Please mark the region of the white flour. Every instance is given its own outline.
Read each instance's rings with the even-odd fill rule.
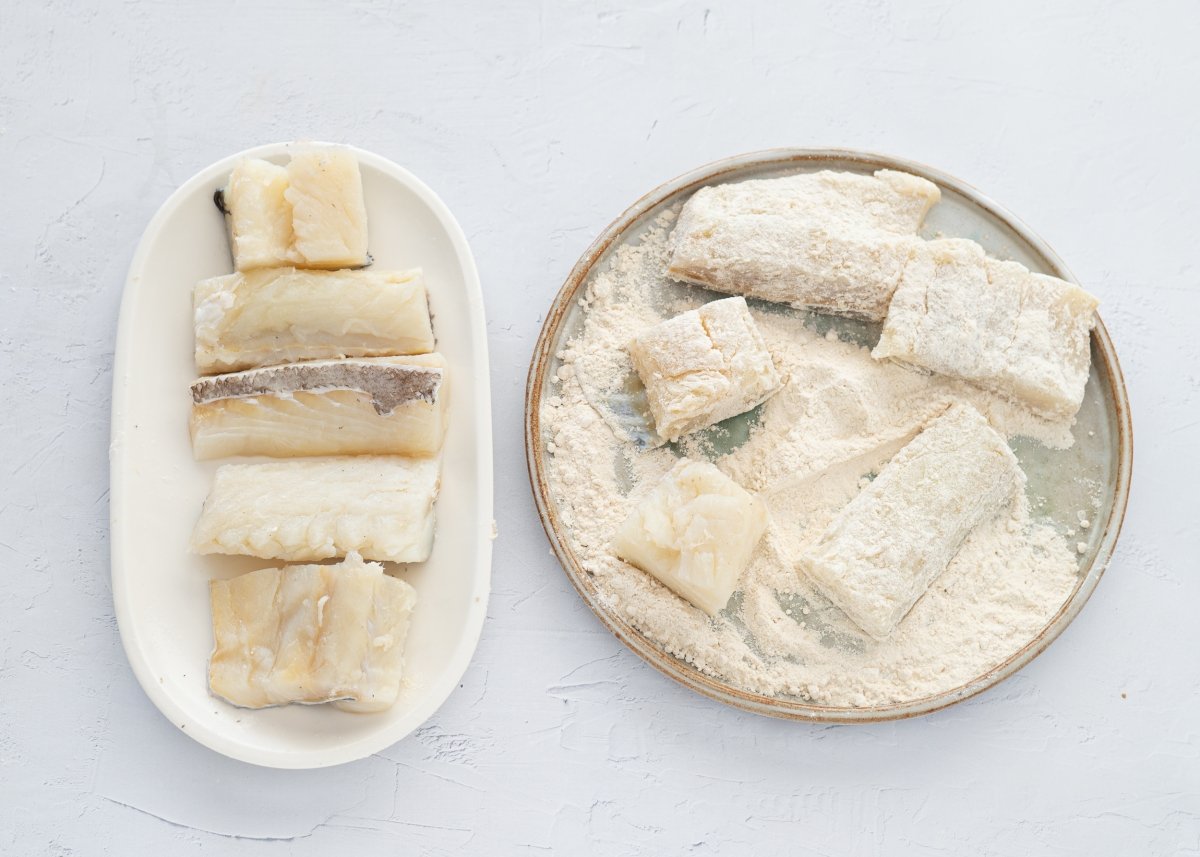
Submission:
[[[556,392],[541,410],[550,453],[549,484],[578,557],[613,610],[667,652],[748,692],[799,697],[824,704],[858,706],[908,701],[955,688],[1005,660],[1035,636],[1057,612],[1077,584],[1078,556],[1050,525],[1032,521],[1026,499],[973,533],[952,562],[886,642],[872,641],[820,596],[793,567],[791,558],[857,490],[860,479],[884,464],[924,423],[956,397],[972,402],[1003,434],[1031,436],[1054,448],[1071,445],[1070,424],[1049,424],[1002,399],[949,379],[922,375],[872,360],[866,347],[820,334],[793,313],[755,304],[750,307],[787,385],[764,405],[745,442],[724,456],[718,450],[735,444],[718,429],[685,438],[679,449],[690,457],[710,459],[747,489],[761,492],[771,511],[771,523],[728,609],[713,620],[610,552],[611,537],[631,507],[677,460],[670,447],[640,448],[625,436],[647,438],[638,418],[607,405],[621,401],[631,364],[624,348],[635,331],[714,297],[666,280],[667,240],[674,214],[663,214],[640,243],[621,246],[587,291],[584,329],[561,350]]]

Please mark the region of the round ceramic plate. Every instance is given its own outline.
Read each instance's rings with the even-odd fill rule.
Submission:
[[[442,201],[412,174],[380,156],[350,148],[360,164],[369,223],[369,246],[377,269],[424,268],[438,342],[453,379],[451,417],[443,454],[442,487],[437,506],[438,520],[454,522],[453,533],[439,532],[429,560],[397,570],[419,594],[406,646],[406,675],[398,702],[387,712],[352,714],[328,705],[249,710],[237,708],[208,694],[206,662],[213,646],[207,581],[281,563],[237,557],[199,556],[188,553],[189,537],[219,461],[193,461],[187,428],[193,365],[192,287],[200,279],[233,271],[224,222],[212,199],[240,158],[250,156],[285,163],[292,144],[273,144],[233,155],[197,173],[166,201],[147,227],[132,263],[122,300],[114,372],[111,460],[111,522],[113,595],[123,645],[137,678],[152,701],[185,734],[226,755],[261,765],[286,768],[320,767],[355,760],[387,747],[423,723],[451,693],[465,670],[479,638],[489,592],[492,525],[492,474],[489,375],[482,295],[472,255],[462,231]]]
[[[1110,558],[1119,533],[1128,495],[1132,461],[1132,437],[1127,396],[1113,345],[1101,321],[1092,334],[1092,367],[1084,402],[1075,427],[1076,444],[1061,452],[1018,438],[1014,446],[1028,477],[1028,492],[1044,498],[1048,517],[1064,530],[1075,524],[1067,517],[1090,503],[1087,486],[1101,485],[1095,525],[1089,529],[1074,591],[1050,621],[1031,641],[995,667],[944,693],[899,703],[862,708],[827,706],[796,699],[752,694],[703,673],[660,649],[607,606],[577,557],[570,530],[563,523],[548,477],[547,449],[539,419],[544,399],[552,394],[559,362],[554,355],[580,330],[586,310],[578,300],[617,247],[637,241],[663,209],[681,202],[703,185],[829,169],[865,173],[891,168],[922,176],[939,185],[943,197],[929,215],[921,235],[976,239],[992,256],[1019,261],[1032,270],[1075,281],[1060,258],[1012,214],[956,178],[920,164],[886,156],[843,150],[775,150],[738,156],[696,169],[650,192],[610,225],[579,260],[550,308],[534,353],[526,393],[526,451],[534,496],[546,533],[565,571],[589,607],[617,637],[651,665],[695,691],[746,710],[772,716],[824,722],[867,722],[926,714],[975,695],[1013,674],[1044,650],[1074,619],[1096,586]]]

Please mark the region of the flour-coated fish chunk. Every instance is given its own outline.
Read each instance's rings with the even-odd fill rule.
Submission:
[[[798,558],[799,567],[829,600],[872,637],[885,639],[950,562],[973,529],[1002,510],[1022,487],[1026,479],[1007,443],[972,406],[958,402],[934,420],[896,454],[882,469],[834,518],[821,535]]]
[[[815,310],[875,320],[882,319],[900,277],[909,248],[929,209],[940,199],[940,191],[932,182],[903,172],[881,170],[872,175],[827,171],[717,185],[700,189],[685,203],[672,234],[669,273],[672,277],[719,291]]]
[[[1095,324],[1097,299],[1076,285],[1054,277],[1033,273],[1017,262],[992,260],[975,241],[947,239],[915,244],[892,302],[878,344],[871,354],[878,359],[887,359],[923,370],[956,377],[1023,402],[1034,411],[1050,418],[1069,418],[1079,411],[1090,369],[1090,332]]]

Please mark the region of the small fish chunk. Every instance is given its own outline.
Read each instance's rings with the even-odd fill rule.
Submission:
[[[825,312],[881,321],[901,275],[908,251],[928,211],[941,197],[936,185],[918,176],[882,169],[871,175],[826,171],[712,186],[700,189],[685,203],[671,237],[672,251],[668,272],[671,277],[719,291]]]
[[[270,364],[306,360],[422,354],[434,350],[434,340],[422,271],[345,270],[335,271],[300,270],[290,267],[248,271],[202,280],[194,289],[195,362],[201,375],[237,371]]]
[[[386,710],[398,699],[403,670],[405,642],[417,593],[408,583],[385,574],[381,564],[367,563],[353,551],[339,564],[260,569],[228,580],[212,580],[210,586],[214,649],[209,660],[209,686],[212,693],[239,707],[256,708],[288,704],[333,702],[344,710],[363,712]]]
[[[235,268],[239,271],[282,266],[331,269],[360,267],[371,263],[367,250],[368,228],[360,171],[354,155],[338,149],[314,148],[297,151],[285,167],[257,158],[244,159],[235,166],[225,188],[218,192],[218,202],[226,214]]]
[[[344,556],[353,551],[372,561],[421,562],[429,557],[434,539],[434,506],[440,483],[440,461],[436,458],[408,458],[397,456],[355,456],[253,464],[229,464],[219,467],[190,541],[193,553],[242,555],[289,561],[311,561]]]
[[[242,270],[300,263],[302,259],[293,247],[292,208],[285,195],[288,185],[288,176],[286,168],[261,159],[250,158],[241,160],[233,170],[224,189],[219,192],[221,205],[227,214],[232,253],[236,269]]]
[[[977,243],[961,239],[944,239],[914,245],[873,355],[925,371],[956,377],[1023,402],[1035,412],[1049,418],[1071,418],[1081,407],[1090,368],[1090,332],[1095,324],[1097,299],[1079,287],[1054,277],[1033,273],[1018,263],[989,258]]]
[[[682,460],[640,501],[618,530],[612,546],[617,556],[648,573],[678,595],[712,616],[724,609],[768,523],[765,505],[710,463]]]
[[[294,247],[308,267],[329,268],[351,268],[369,264],[367,222],[361,176],[357,159],[348,152],[336,149],[315,148],[298,151],[288,164],[288,187],[284,194],[293,209]]]
[[[821,535],[798,558],[798,566],[828,599],[869,635],[880,640],[887,638],[933,581],[942,573],[973,529],[1003,510],[1023,487],[1026,477],[1005,441],[972,406],[958,402],[934,420],[887,463],[876,478],[863,488],[834,518]]]
[[[427,355],[306,362],[266,367],[203,378],[191,385],[193,402],[189,425],[195,457],[200,460],[232,456],[405,455],[434,455],[440,450],[446,430],[448,409],[444,358],[437,353]]]
[[[645,387],[648,403],[659,435],[669,441],[754,408],[779,390],[783,384],[744,298],[736,297],[715,301],[665,321],[639,333],[629,346],[633,364]]]

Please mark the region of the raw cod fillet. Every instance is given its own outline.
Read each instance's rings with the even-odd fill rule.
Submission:
[[[285,196],[293,211],[294,248],[310,267],[347,268],[370,264],[367,248],[367,217],[358,162],[350,153],[334,149],[307,149],[294,154],[288,166],[289,184]]]
[[[295,153],[286,168],[261,159],[249,158],[237,163],[225,188],[217,193],[218,206],[226,213],[235,268],[242,271],[263,267],[291,266],[330,269],[360,267],[371,262],[367,250],[367,218],[358,162],[350,153],[336,149],[312,148]]]
[[[357,553],[351,553],[337,565],[308,565],[261,569],[229,580],[211,580],[210,593],[215,646],[209,662],[209,685],[212,693],[240,707],[257,708],[286,704],[336,702],[337,707],[356,712],[381,711],[393,705],[399,694],[405,642],[417,593],[408,583],[385,574],[382,565],[364,562]]]
[[[669,276],[713,290],[871,320],[882,320],[902,272],[909,248],[928,211],[941,197],[934,183],[903,172],[879,170],[873,176],[829,171],[711,186],[700,189],[684,205],[671,237]]]
[[[632,510],[615,534],[612,550],[621,558],[648,573],[671,590],[711,616],[724,609],[768,524],[767,508],[757,496],[750,494],[710,462],[681,459]]]
[[[354,456],[348,457],[253,464],[232,464],[220,466],[191,538],[191,551],[200,554],[229,554],[290,561],[312,561],[358,553],[368,560],[420,563],[429,557],[434,537],[434,505],[440,485],[440,461],[436,458],[408,458],[396,456]]]
[[[285,197],[288,183],[287,168],[259,159],[245,159],[235,166],[224,189],[218,191],[217,202],[225,213],[230,236],[231,253],[237,270],[242,270],[300,263],[303,259],[293,250],[292,209]]]
[[[236,371],[270,364],[303,360],[419,354],[433,351],[434,340],[422,271],[314,271],[289,268],[261,269],[206,279],[197,284],[194,291],[195,361],[200,374]]]
[[[426,355],[308,362],[266,367],[199,379],[191,388],[193,402],[189,427],[196,459],[259,455],[279,457],[376,454],[433,455],[441,449],[448,415],[444,357],[437,353]]]
[[[1026,482],[1024,474],[1006,442],[973,407],[959,402],[935,419],[893,457],[872,480],[836,515],[821,536],[798,557],[798,566],[830,601],[873,638],[885,639],[950,562],[973,529],[1002,511]]]

